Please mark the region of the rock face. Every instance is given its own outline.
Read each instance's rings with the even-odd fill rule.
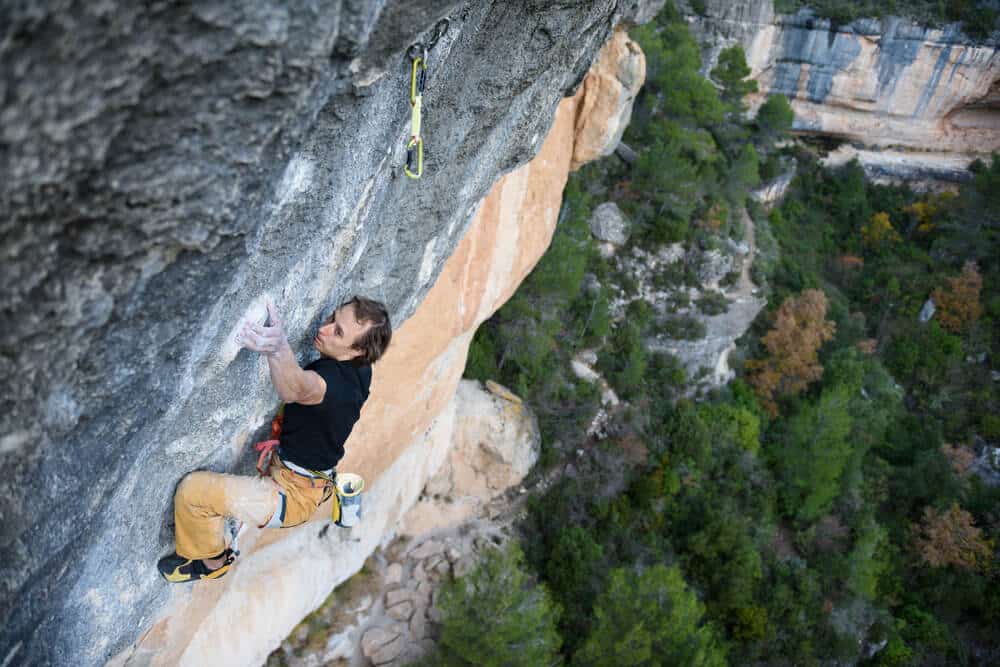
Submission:
[[[610,42],[602,51],[590,74],[583,82],[584,92],[583,103],[577,111],[576,133],[577,141],[575,145],[572,166],[574,170],[586,163],[612,154],[618,145],[630,119],[634,101],[645,79],[645,57],[638,45],[627,39],[617,39]],[[662,1],[650,4],[662,6]]]
[[[478,381],[462,380],[455,395],[456,411],[453,445],[446,461],[427,483],[423,495],[398,526],[402,535],[420,535],[445,526],[453,526],[480,514],[484,504],[500,493],[522,481],[537,460],[541,442],[536,419],[519,398],[497,384],[489,383],[485,392]]]
[[[692,26],[705,48],[705,72],[711,71],[721,49],[741,43],[760,91],[755,100],[759,104],[767,93],[785,93],[795,110],[794,128],[802,132],[836,136],[873,148],[892,147],[905,153],[907,160],[902,164],[878,163],[883,171],[893,165],[905,178],[922,169],[935,174],[941,166],[936,159],[924,160],[920,154],[926,151],[961,155],[967,163],[975,157],[1000,149],[1000,57],[996,40],[975,44],[952,26],[941,29],[922,27],[900,17],[858,20],[846,25],[835,25],[804,10],[794,15],[775,15],[772,0],[752,1],[707,0],[705,16],[692,16]],[[951,169],[943,168],[942,177],[955,177]]]
[[[257,663],[338,583],[359,569],[447,456],[453,417],[446,409],[457,384],[473,332],[513,291],[544,251],[554,227],[583,105],[604,110],[579,83],[613,26],[642,3],[410,2],[351,0],[322,7],[261,2],[251,5],[161,3],[150,9],[114,2],[70,11],[30,8],[8,10],[0,30],[3,238],[3,386],[0,556],[5,564],[0,610],[7,621],[0,635],[4,664],[101,664],[107,661],[162,664]],[[156,577],[152,564],[172,547],[171,500],[175,482],[193,468],[250,472],[246,449],[277,407],[262,358],[238,350],[232,338],[243,317],[260,317],[267,297],[279,304],[294,349],[304,350],[323,314],[353,292],[385,299],[399,328],[390,351],[376,369],[372,392],[340,469],[362,473],[369,482],[363,524],[347,532],[328,525],[323,507],[313,523],[292,531],[247,531],[239,564],[224,580],[170,588]],[[433,49],[425,103],[426,166],[423,179],[414,182],[400,175],[408,124],[406,48],[447,14],[450,30]],[[496,179],[538,152],[532,163]],[[594,125],[617,128],[617,115]]]
[[[794,168],[763,184],[750,192],[750,196],[769,210],[782,201],[796,174],[796,170]]]
[[[299,666],[328,664],[341,658],[348,665],[409,664],[423,653],[432,634],[436,610],[433,605],[440,584],[467,571],[475,561],[477,545],[492,544],[493,538],[504,533],[504,526],[487,520],[487,506],[499,505],[503,524],[512,516],[511,508],[501,496],[509,487],[519,483],[538,457],[540,438],[534,416],[513,394],[496,384],[484,389],[478,382],[463,380],[445,412],[453,414],[451,438],[452,448],[445,463],[427,485],[422,497],[400,522],[401,535],[369,557],[364,570],[326,600],[303,624],[329,638],[324,643],[303,641],[294,631],[278,652],[284,655],[284,665]],[[363,605],[363,600],[373,598],[375,604]]]
[[[729,356],[736,347],[736,340],[744,334],[766,303],[749,276],[756,249],[754,225],[744,209],[742,213],[745,240],[722,252],[718,249],[702,250],[696,247],[686,248],[681,242],[665,246],[652,253],[633,246],[630,254],[616,256],[617,267],[637,286],[637,294],[630,298],[618,293],[610,304],[614,319],[621,319],[630,300],[641,299],[651,305],[661,327],[646,343],[648,350],[673,354],[684,367],[693,391],[721,386],[733,378],[734,374],[729,365]],[[679,284],[666,286],[656,280],[656,274],[694,272],[700,287],[694,288]],[[702,299],[714,299],[720,306],[708,312],[698,304]],[[738,277],[733,284],[722,284],[724,278],[738,269]],[[697,330],[691,335],[684,335],[676,325],[685,321],[687,330]]]

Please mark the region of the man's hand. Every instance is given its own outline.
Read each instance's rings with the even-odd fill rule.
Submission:
[[[277,354],[287,343],[286,335],[283,328],[283,324],[277,314],[275,306],[270,302],[266,303],[269,324],[262,325],[250,322],[246,322],[236,338],[238,344],[252,351],[272,356]]]

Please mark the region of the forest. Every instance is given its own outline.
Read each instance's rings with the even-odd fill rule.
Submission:
[[[438,651],[422,665],[983,665],[1000,663],[1000,574],[996,554],[1000,523],[1000,449],[1000,327],[1000,158],[972,164],[970,179],[954,191],[917,193],[904,186],[871,185],[856,162],[834,171],[821,166],[818,147],[790,137],[792,113],[785,97],[773,96],[749,118],[742,99],[756,88],[739,47],[724,51],[709,80],[699,74],[699,48],[681,17],[669,5],[653,23],[631,30],[649,59],[647,80],[624,140],[639,153],[633,165],[609,157],[571,176],[553,245],[517,293],[475,336],[466,377],[497,380],[523,397],[540,418],[543,454],[534,476],[556,480],[534,492],[515,541],[489,554],[473,572],[451,582],[442,593],[442,632]],[[612,314],[613,285],[629,295],[629,279],[598,252],[587,223],[594,205],[614,200],[633,223],[629,247],[653,248],[676,241],[711,249],[741,237],[740,215],[745,208],[753,219],[758,249],[752,275],[769,302],[733,355],[738,377],[720,390],[694,395],[683,367],[670,355],[649,352],[644,342],[655,329],[671,325],[676,336],[698,337],[697,323],[663,322],[636,296],[619,319]],[[587,426],[600,407],[599,390],[572,375],[569,359],[584,348],[597,350],[597,368],[626,403],[612,416],[606,439],[588,438]],[[751,188],[793,169],[795,176],[782,202],[769,211],[747,196]],[[663,285],[691,285],[697,277],[682,269],[656,276]]]
[[[788,0],[775,0],[775,12],[792,13],[807,6],[821,17],[829,19],[833,24],[844,24],[858,18],[873,17],[905,16],[927,24],[938,26],[956,22],[960,23],[962,31],[973,37],[984,38],[990,35],[996,27],[998,12],[995,4],[977,0]],[[692,7],[700,13],[704,11],[704,0],[693,0]]]

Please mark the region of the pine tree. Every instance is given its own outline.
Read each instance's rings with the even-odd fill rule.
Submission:
[[[534,584],[526,573],[523,553],[515,542],[505,548],[488,550],[474,569],[465,576],[448,583],[443,587],[438,604],[442,614],[442,625],[439,654],[433,657],[434,665],[475,665],[487,667],[530,667],[557,664],[561,640],[555,628],[561,611],[543,585]]]
[[[824,391],[816,403],[806,405],[788,421],[780,447],[774,458],[779,471],[786,511],[802,521],[811,522],[826,513],[839,492],[841,477],[850,457],[852,449],[849,438],[852,424],[849,396],[841,386]]]
[[[723,101],[733,109],[738,111],[743,109],[742,99],[745,95],[758,90],[757,82],[747,78],[752,73],[746,62],[745,53],[742,46],[736,45],[723,50],[720,53],[716,67],[711,72],[711,76],[722,88],[721,97]]]
[[[607,588],[598,598],[594,608],[594,628],[584,645],[573,657],[572,665],[584,667],[627,667],[632,665],[710,667],[725,665],[725,652],[713,626],[701,623],[706,609],[685,583],[678,568],[658,564],[643,571],[616,569],[611,572]]]
[[[768,139],[781,134],[790,129],[794,120],[794,112],[786,96],[782,94],[770,95],[757,111],[756,120],[758,129],[762,136]]]

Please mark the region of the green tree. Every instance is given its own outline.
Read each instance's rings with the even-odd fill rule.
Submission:
[[[476,567],[466,575],[443,585],[439,602],[442,618],[440,653],[432,658],[445,665],[518,666],[532,667],[557,663],[561,640],[555,628],[561,611],[551,599],[545,587],[532,582],[525,570],[523,553],[515,542],[502,549],[491,549],[485,552]]]
[[[543,575],[552,592],[562,604],[563,611],[562,624],[563,633],[570,645],[581,640],[590,624],[590,610],[603,582],[603,575],[606,570],[606,558],[602,546],[595,541],[590,533],[582,527],[573,525],[561,531],[545,559]]]
[[[841,386],[823,390],[818,402],[807,404],[787,422],[780,446],[774,453],[775,464],[778,469],[786,511],[803,522],[811,522],[826,513],[839,491],[841,476],[851,454],[851,447],[848,437],[851,431],[852,421],[849,410],[850,401],[846,391]]]
[[[756,586],[763,576],[761,557],[749,534],[750,522],[742,518],[736,508],[727,503],[718,509],[710,512],[704,526],[688,540],[685,546],[685,568],[694,582],[706,591],[706,596],[716,612],[720,611],[727,616],[740,608],[749,606],[753,603]]]
[[[848,561],[849,576],[848,587],[852,592],[869,600],[875,600],[879,578],[889,565],[879,552],[880,547],[887,541],[887,532],[872,518],[868,518],[863,524]]]
[[[594,628],[581,649],[573,657],[573,665],[583,667],[626,667],[631,665],[656,666],[682,665],[695,667],[725,665],[725,651],[713,625],[703,623],[704,607],[685,583],[678,568],[657,564],[643,571],[616,569],[610,573],[608,587],[598,598],[594,610]]]
[[[711,70],[711,77],[722,87],[721,98],[732,109],[738,111],[743,110],[742,99],[745,95],[758,90],[757,82],[748,78],[751,72],[746,62],[745,53],[741,45],[736,45],[723,50],[720,54],[716,67]]]
[[[758,130],[762,137],[769,140],[786,132],[791,128],[794,120],[794,112],[786,96],[782,94],[775,94],[769,96],[759,109],[755,118]]]
[[[734,445],[739,448],[756,454],[759,449],[760,429],[760,417],[748,408],[730,403],[719,403],[705,406],[698,410],[703,422],[709,426],[711,438],[716,447],[728,444]]]
[[[639,127],[633,128],[633,132],[642,128],[644,117],[660,115],[689,124],[703,126],[721,121],[725,111],[715,87],[700,74],[701,60],[699,46],[684,22],[676,20],[658,26],[651,23],[632,30],[630,34],[640,45],[647,58],[647,80],[640,98],[638,112]]]
[[[750,188],[756,187],[760,183],[759,168],[759,156],[751,143],[745,143],[733,161],[729,174],[730,200],[742,205],[746,198],[746,194]]]

